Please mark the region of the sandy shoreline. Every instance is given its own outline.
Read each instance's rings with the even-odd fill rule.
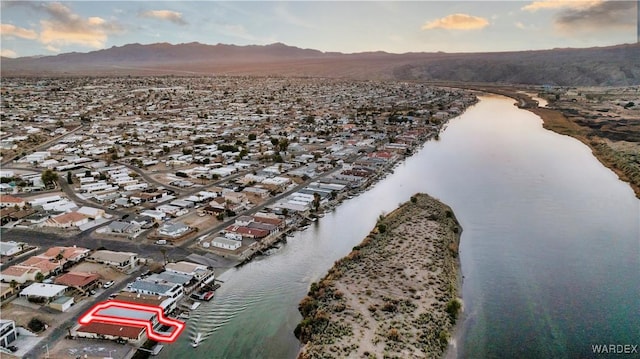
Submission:
[[[299,306],[303,319],[296,329],[296,336],[305,344],[299,358],[345,358],[392,357],[407,358],[442,357],[453,333],[461,302],[457,297],[460,292],[458,248],[461,229],[451,209],[437,200],[425,194],[418,194],[390,214],[380,218],[376,226],[363,241],[347,256],[337,261],[324,278],[312,284],[308,296],[303,299]]]

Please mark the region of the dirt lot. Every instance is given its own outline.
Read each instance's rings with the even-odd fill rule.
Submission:
[[[53,358],[75,359],[79,356],[83,359],[85,354],[87,358],[106,358],[111,356],[113,358],[124,358],[133,348],[127,345],[122,345],[106,340],[78,339],[73,340],[63,339],[58,341],[54,347],[50,349],[50,357]]]
[[[108,267],[102,264],[87,262],[83,262],[73,268],[73,271],[80,272],[96,273],[102,276],[102,281],[111,281],[109,280],[119,281],[127,276],[123,273],[118,271],[110,267]]]

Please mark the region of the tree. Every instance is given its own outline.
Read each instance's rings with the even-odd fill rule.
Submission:
[[[69,184],[73,184],[73,182],[72,175],[70,171],[68,171],[67,174],[67,183]]]
[[[11,280],[10,285],[10,287],[14,289],[17,288],[18,284],[16,280]]]
[[[47,185],[54,184],[58,179],[58,175],[53,170],[49,169],[47,169],[42,173],[41,178],[44,184]]]
[[[289,140],[286,138],[281,138],[279,141],[278,146],[279,150],[285,152],[286,152],[289,144]]]
[[[321,198],[319,194],[320,193],[314,192],[313,196],[314,198],[312,203],[313,203],[314,208],[315,212],[319,212],[318,211],[320,207],[320,202]]]
[[[38,272],[35,276],[35,280],[38,282],[42,282],[44,279],[44,275],[40,272]]]
[[[251,141],[256,140],[257,137],[255,133],[251,133],[248,135],[248,139]]]
[[[168,261],[167,252],[166,248],[160,248],[160,252],[162,253],[164,261],[164,265],[165,267]]]

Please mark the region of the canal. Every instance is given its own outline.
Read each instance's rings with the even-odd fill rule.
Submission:
[[[317,280],[369,232],[380,214],[390,212],[416,192],[429,193],[451,206],[464,229],[460,249],[463,276],[463,296],[465,312],[457,345],[459,357],[490,358],[592,357],[591,344],[637,344],[640,337],[640,203],[630,188],[596,160],[587,147],[578,141],[543,129],[541,120],[533,114],[513,106],[513,99],[486,95],[460,117],[452,119],[438,141],[432,141],[396,168],[395,172],[358,197],[348,200],[306,230],[293,236],[275,253],[220,275],[224,283],[213,300],[193,312],[186,331],[176,343],[166,346],[159,358],[294,358],[300,346],[292,331],[301,318],[296,305],[305,295],[311,282]],[[200,331],[206,339],[194,350],[189,343]]]

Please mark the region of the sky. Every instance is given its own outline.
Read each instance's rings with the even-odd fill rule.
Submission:
[[[14,57],[56,54],[70,52],[86,52],[133,43],[146,44],[164,42],[174,44],[196,42],[207,44],[263,45],[280,42],[288,45],[325,51],[351,53],[370,51],[384,51],[392,53],[421,52],[486,52],[605,46],[637,42],[640,31],[638,25],[638,1],[571,0],[528,1],[262,1],[17,1],[0,1],[0,50],[2,56]]]

